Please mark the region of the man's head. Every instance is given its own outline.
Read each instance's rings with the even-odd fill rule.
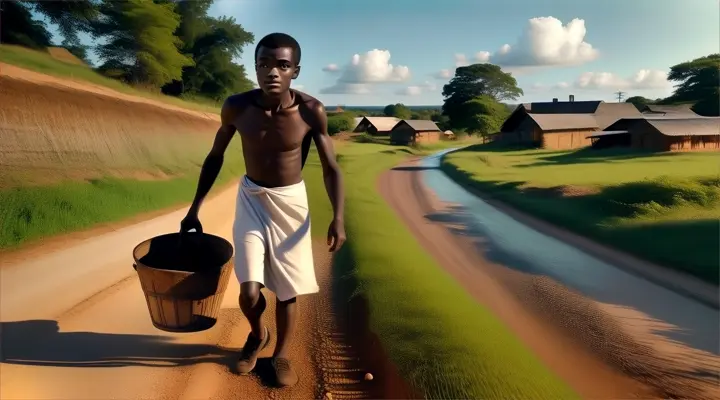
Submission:
[[[255,63],[257,82],[260,87],[265,93],[270,94],[277,95],[289,90],[291,80],[298,77],[300,70],[300,64],[301,50],[297,41],[289,35],[282,33],[271,33],[260,40],[257,45],[255,52]]]

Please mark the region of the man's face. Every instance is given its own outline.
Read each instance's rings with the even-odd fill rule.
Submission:
[[[257,54],[256,61],[256,70],[257,82],[260,88],[267,94],[277,95],[289,90],[290,86],[291,80],[297,78],[300,69],[300,65],[295,65],[294,60],[293,48],[284,47],[275,49],[260,47]]]

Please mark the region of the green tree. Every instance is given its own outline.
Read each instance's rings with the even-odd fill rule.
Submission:
[[[502,124],[509,114],[506,106],[488,95],[481,95],[474,99],[468,101],[461,106],[464,111],[466,116],[466,120],[462,121],[462,125],[467,128],[470,132],[478,133],[484,136],[498,132]]]
[[[452,127],[457,128],[468,128],[469,119],[465,110],[467,102],[482,96],[488,96],[497,102],[504,100],[515,100],[525,93],[517,85],[516,79],[509,73],[503,72],[499,66],[485,63],[486,64],[476,64],[457,68],[454,77],[443,88],[443,95],[445,99],[442,109],[444,114],[448,116]]]
[[[353,116],[343,113],[328,115],[328,132],[331,136],[341,132],[347,132],[353,129]]]
[[[451,126],[449,122],[449,117],[445,115],[438,113],[434,115],[433,114],[432,119],[441,130],[446,131],[444,130],[448,130],[452,127]]]
[[[643,107],[647,105],[654,104],[655,104],[655,101],[651,99],[646,98],[642,96],[633,96],[628,98],[625,102],[628,103],[632,103],[638,110],[642,110]]]
[[[663,104],[694,103],[693,110],[700,115],[711,116],[720,116],[720,52],[672,66],[667,79],[676,83],[674,93],[662,101]]]
[[[175,33],[183,43],[182,52],[193,57],[195,64],[184,68],[181,80],[176,80],[162,88],[165,93],[174,95],[195,94],[214,99],[218,101],[233,93],[250,90],[253,86],[247,75],[244,66],[237,64],[232,60],[240,57],[244,46],[253,42],[255,38],[231,17],[212,18],[206,15],[214,0],[179,0],[177,4],[177,11],[181,17],[181,21]]]
[[[99,38],[107,39],[106,43],[98,46],[98,54],[103,63],[99,70],[111,76],[121,78],[133,83],[159,87],[175,79],[182,79],[182,68],[194,64],[192,59],[180,53],[178,48],[183,42],[173,34],[179,25],[180,16],[174,11],[175,3],[158,2],[135,0],[118,1],[106,0],[99,5],[99,11],[102,16],[94,29]]]
[[[51,34],[47,29],[43,21],[33,20],[31,12],[31,4],[22,1],[13,0],[9,1],[0,1],[0,39],[2,43],[18,45],[38,49],[44,48],[50,45],[51,39]]]
[[[81,54],[85,55],[86,47],[82,45],[78,37],[79,33],[91,33],[99,15],[97,1],[89,0],[43,1],[34,0],[29,2],[33,3],[34,10],[44,15],[52,23],[56,25],[60,33],[64,37],[63,44],[66,47],[71,47],[77,50],[81,48],[85,50],[80,50]]]
[[[406,106],[400,103],[395,104],[391,104],[386,106],[383,111],[384,115],[390,117],[395,117],[401,119],[410,119],[412,115],[411,110]]]

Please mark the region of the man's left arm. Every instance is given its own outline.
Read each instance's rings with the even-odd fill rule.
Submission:
[[[322,167],[324,182],[333,210],[333,219],[328,230],[328,245],[331,245],[330,251],[335,251],[339,249],[346,240],[346,236],[344,228],[344,184],[342,174],[338,165],[333,147],[332,139],[328,133],[327,124],[327,116],[323,105],[319,102],[311,106],[313,118],[312,135],[317,148]]]

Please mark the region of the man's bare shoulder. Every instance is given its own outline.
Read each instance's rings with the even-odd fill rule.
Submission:
[[[305,93],[295,90],[296,98],[301,110],[302,115],[307,116],[305,120],[313,129],[317,129],[321,128],[322,122],[326,115],[325,107],[321,101],[314,97]]]
[[[231,95],[227,97],[222,108],[226,108],[230,111],[236,112],[240,112],[250,106],[256,106],[258,96],[261,89],[253,89],[248,91]]]

